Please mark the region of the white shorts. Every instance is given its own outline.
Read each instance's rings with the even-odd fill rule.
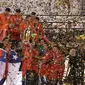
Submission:
[[[6,83],[6,85],[22,85],[22,76],[19,70],[20,66],[21,63],[8,63],[8,73]]]
[[[3,77],[5,73],[6,65],[6,63],[1,61],[0,62],[0,82]]]

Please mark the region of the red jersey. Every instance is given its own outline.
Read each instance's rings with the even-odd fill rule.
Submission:
[[[27,57],[23,60],[22,65],[22,72],[23,76],[25,76],[27,71],[27,70],[31,70],[32,66],[32,59],[33,53],[30,51],[28,46],[26,47],[25,45],[24,53],[24,57]]]
[[[38,72],[38,63],[39,51],[36,49],[33,50],[33,51],[32,64],[32,70],[36,72],[37,74]]]
[[[59,51],[55,53],[52,52],[52,50],[49,50],[49,52],[48,50],[43,58],[43,60],[40,72],[42,77],[44,75],[49,79],[53,79],[51,78],[59,80],[62,79],[64,71],[64,66],[63,66],[57,62],[61,62],[62,60],[62,55],[60,51]]]
[[[23,32],[26,30],[27,26],[25,22],[23,20],[20,24],[20,27]]]
[[[1,13],[3,14],[0,14],[0,39],[2,42],[3,36],[3,32],[4,30],[6,34],[6,30],[8,27],[8,25],[10,21],[11,15],[7,14],[7,16],[5,13]],[[4,29],[5,27],[5,31]],[[4,35],[5,37],[5,34]]]
[[[24,40],[24,34],[27,28],[27,24],[23,21],[20,23],[20,27],[22,35],[22,40]]]
[[[7,23],[3,25],[2,26],[0,30],[0,40],[1,42],[4,38],[8,36],[9,28],[9,24]]]
[[[10,22],[11,16],[12,15],[3,13],[1,14],[0,15],[0,26],[4,25],[5,24]]]
[[[15,25],[17,22],[22,22],[23,19],[21,15],[15,15],[17,14],[11,16],[11,23],[12,21]]]
[[[10,31],[10,34],[11,40],[16,40],[20,41],[21,39],[21,33],[19,29],[20,28],[14,27],[16,28],[12,28]]]
[[[39,35],[40,33],[43,37],[44,35],[44,31],[43,27],[41,23],[39,23],[38,25],[39,31]]]

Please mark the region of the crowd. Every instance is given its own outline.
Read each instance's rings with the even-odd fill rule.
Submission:
[[[27,83],[26,85],[38,85],[39,83],[43,85],[46,84],[50,85],[51,84],[57,84],[59,81],[61,85],[62,85],[62,79],[64,71],[64,62],[63,58],[64,56],[60,50],[58,49],[57,45],[53,42],[49,41],[44,32],[43,26],[40,22],[39,17],[37,17],[35,12],[32,12],[29,16],[28,14],[24,20],[22,16],[21,15],[21,11],[20,9],[16,9],[15,11],[16,13],[12,15],[10,15],[11,9],[7,8],[6,8],[4,12],[0,14],[0,85],[2,85],[6,80],[6,84],[9,85],[16,85],[17,79],[17,75],[19,72],[20,70],[22,73],[22,84],[25,85],[25,83]]]

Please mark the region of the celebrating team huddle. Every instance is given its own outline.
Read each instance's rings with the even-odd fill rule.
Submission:
[[[24,20],[21,14],[21,10],[20,9],[16,9],[15,12],[17,12],[13,15],[10,14],[11,11],[10,8],[6,8],[4,13],[0,14],[0,85],[2,85],[6,80],[6,84],[9,85],[17,85],[17,76],[19,72],[22,72],[22,84],[20,85],[25,85],[26,82],[26,85],[37,85],[40,83],[43,85],[45,85],[43,84],[49,85],[52,83],[57,84],[59,81],[62,85],[62,79],[64,71],[64,67],[63,58],[64,56],[58,48],[56,44],[53,42],[49,41],[49,40],[46,36],[44,32],[43,26],[36,14],[37,13],[33,12],[29,15],[28,14]],[[28,79],[31,77],[27,74],[30,74],[32,78],[34,76],[35,76],[32,80]]]

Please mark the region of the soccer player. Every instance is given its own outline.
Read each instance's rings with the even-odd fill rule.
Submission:
[[[4,44],[2,43],[0,43],[0,85],[4,83],[5,75],[6,65],[6,61],[7,53],[5,49],[4,51]]]
[[[4,40],[3,39],[3,32],[7,27],[8,29],[8,25],[10,21],[11,15],[9,14],[11,10],[9,9],[11,8],[6,8],[4,13],[0,14],[0,41]]]
[[[6,8],[4,13],[0,14],[0,29],[1,27],[1,26],[7,23],[9,23],[11,15],[9,14],[11,10],[9,9],[11,8]]]
[[[19,25],[22,21],[23,19],[21,14],[21,10],[19,9],[14,10],[17,12],[15,14],[11,16],[11,22],[12,22],[17,25]]]
[[[6,81],[7,81],[7,85],[16,85],[18,82],[17,80],[18,79],[19,69],[20,68],[20,64],[21,64],[21,56],[20,55],[18,55],[17,48],[15,44],[12,44],[11,49],[10,49],[10,53],[9,53],[9,60],[8,60],[8,74],[7,74],[7,80]],[[21,82],[21,83],[23,83]],[[22,84],[21,85],[22,85]]]
[[[9,32],[10,36],[10,37],[12,44],[16,44],[16,47],[21,40],[21,32],[19,26],[14,26],[16,27],[11,28]]]

